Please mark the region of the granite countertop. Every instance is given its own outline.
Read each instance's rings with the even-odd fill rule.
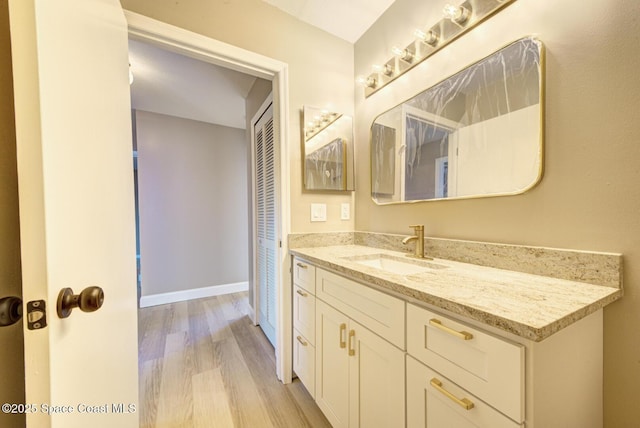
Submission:
[[[406,257],[406,253],[358,245],[336,245],[290,249],[290,253],[317,266],[400,296],[407,296],[534,341],[541,341],[564,328],[611,303],[622,296],[622,290],[618,288],[525,273],[441,259],[423,260]],[[426,266],[422,272],[407,275],[395,274],[362,264],[357,262],[379,254],[406,262]]]

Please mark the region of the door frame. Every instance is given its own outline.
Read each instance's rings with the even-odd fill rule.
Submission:
[[[280,234],[277,238],[280,242],[278,273],[280,280],[276,292],[276,313],[277,317],[275,354],[276,358],[276,375],[284,384],[292,381],[292,359],[291,328],[286,328],[291,326],[291,288],[287,281],[289,276],[284,274],[290,263],[287,257],[288,251],[287,239],[290,229],[290,204],[289,175],[289,97],[288,64],[245,49],[240,48],[124,9],[130,37],[186,56],[261,78],[272,81],[273,90],[274,122],[279,154],[280,173],[279,186],[280,200],[278,225]],[[256,302],[254,293],[253,318],[255,320]],[[255,246],[250,264],[254,264]],[[253,238],[253,231],[249,231],[249,236]],[[251,285],[255,291],[255,282]]]

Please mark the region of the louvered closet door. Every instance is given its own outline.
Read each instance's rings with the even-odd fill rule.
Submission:
[[[276,157],[274,139],[273,108],[271,104],[262,116],[254,126],[255,144],[255,179],[256,199],[255,203],[256,211],[257,257],[256,276],[259,306],[258,322],[270,342],[275,346],[276,306],[276,294],[277,274],[276,270],[277,256],[277,232],[276,177]]]

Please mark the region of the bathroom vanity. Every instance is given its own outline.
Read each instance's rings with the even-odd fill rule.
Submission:
[[[490,256],[483,255],[488,266],[441,258],[422,260],[408,257],[388,243],[402,237],[384,236],[388,245],[366,246],[363,239],[347,240],[339,245],[300,247],[292,243],[294,370],[333,427],[539,427],[602,427],[602,369],[603,350],[602,307],[621,297],[621,255],[532,248],[496,246],[489,254],[511,252],[522,270],[543,271],[545,276],[493,267]],[[489,244],[427,239],[427,252],[452,251],[459,258],[473,258],[473,244],[486,248]]]

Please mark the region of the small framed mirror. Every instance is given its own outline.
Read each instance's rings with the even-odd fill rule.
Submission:
[[[423,201],[436,199],[481,197],[518,194],[526,191],[539,182],[543,171],[543,91],[544,54],[542,42],[534,38],[528,37],[514,42],[377,117],[372,125],[370,138],[372,199],[379,204]]]
[[[304,126],[303,131],[304,136],[303,153],[303,173],[305,189],[321,191],[349,191],[354,190],[353,161],[354,157],[353,140],[353,121],[351,117],[342,114],[308,106],[303,106],[303,113]]]

